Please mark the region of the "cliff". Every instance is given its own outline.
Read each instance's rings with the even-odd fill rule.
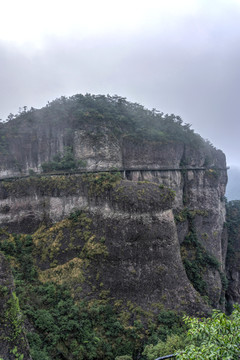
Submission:
[[[1,141],[0,150],[1,177],[28,174],[34,172],[41,173],[43,164],[51,162],[56,154],[63,153],[65,148],[71,148],[75,161],[81,160],[85,166],[79,168],[95,170],[106,170],[111,168],[124,169],[140,169],[178,168],[184,165],[195,167],[212,167],[225,168],[225,158],[221,151],[217,151],[191,130],[188,125],[184,125],[180,118],[173,115],[165,115],[144,109],[142,105],[129,103],[124,98],[86,95],[76,95],[68,99],[63,97],[50,103],[44,108],[37,110],[32,108],[28,111],[24,111],[15,116],[11,116],[9,121],[1,125],[0,130]]]
[[[70,286],[74,301],[98,301],[113,304],[120,301],[122,310],[132,304],[142,310],[141,317],[146,328],[149,317],[156,315],[160,309],[183,311],[192,314],[209,312],[212,307],[224,309],[226,288],[225,263],[227,248],[227,239],[225,225],[225,202],[224,197],[227,180],[226,163],[224,154],[205,141],[182,122],[180,118],[149,111],[137,104],[132,104],[120,97],[86,96],[77,95],[69,99],[62,98],[39,110],[32,109],[19,115],[1,126],[0,217],[2,232],[1,250],[9,254],[9,243],[15,244],[11,234],[15,234],[25,250],[26,236],[31,235],[31,258],[39,280],[43,284],[51,283]],[[63,352],[67,360],[70,345],[65,343]],[[34,323],[34,317],[29,315],[30,324]],[[63,349],[62,339],[58,344],[59,349]],[[16,257],[17,252],[10,255]]]

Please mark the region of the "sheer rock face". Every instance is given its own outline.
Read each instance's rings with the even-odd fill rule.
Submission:
[[[125,135],[118,136],[104,123],[100,126],[86,123],[77,129],[69,128],[66,119],[54,124],[46,121],[32,122],[29,117],[29,127],[19,121],[17,125],[17,136],[8,138],[7,153],[0,153],[0,177],[28,174],[30,168],[40,174],[42,163],[50,161],[57,152],[62,152],[65,146],[72,146],[75,159],[87,161],[87,170],[98,171],[114,168],[125,170],[124,179],[120,185],[113,190],[97,194],[90,194],[88,184],[82,184],[81,175],[67,182],[62,188],[57,178],[48,178],[50,183],[42,178],[0,183],[0,216],[1,226],[8,226],[10,231],[32,233],[45,221],[53,223],[61,220],[77,209],[87,211],[96,221],[98,228],[103,227],[106,231],[106,242],[109,253],[109,262],[104,265],[105,285],[113,294],[128,297],[146,307],[158,299],[171,308],[176,307],[176,302],[182,309],[189,310],[205,306],[186,275],[180,253],[180,246],[193,226],[199,242],[207,252],[218,260],[222,271],[224,270],[226,251],[226,242],[223,236],[223,224],[225,220],[225,208],[224,197],[227,180],[225,156],[222,152],[208,146],[199,148],[179,142],[158,142],[141,140]],[[204,276],[210,301],[218,307],[222,289],[220,274],[216,269],[208,268]],[[174,223],[174,215],[181,213],[186,208],[194,214],[194,219],[184,218],[179,222]],[[162,186],[171,188],[175,193],[175,198],[168,201],[158,191]],[[14,123],[4,124],[9,127],[9,133],[13,133]],[[151,182],[145,186],[138,182]]]
[[[14,287],[13,278],[9,264],[2,254],[0,253],[0,318],[0,357],[4,359],[15,360],[16,358],[15,354],[18,352],[19,356],[24,355],[23,360],[31,360],[28,343],[25,336],[22,318],[18,303],[18,300],[14,291]]]
[[[0,218],[2,226],[7,226],[10,231],[16,232],[33,233],[44,222],[53,224],[61,221],[77,210],[85,211],[93,223],[93,234],[101,234],[105,239],[108,255],[106,259],[97,262],[93,268],[97,268],[100,273],[104,289],[117,299],[129,300],[147,309],[151,304],[160,302],[168,308],[182,310],[192,313],[199,311],[208,312],[208,307],[188,279],[183,264],[180,251],[180,243],[188,233],[190,225],[188,219],[176,224],[174,220],[174,214],[183,211],[186,205],[181,204],[184,185],[178,192],[179,199],[177,204],[174,197],[175,192],[161,183],[170,184],[175,177],[166,177],[170,172],[164,172],[165,178],[155,177],[155,183],[146,181],[122,180],[118,182],[110,189],[98,191],[91,179],[83,175],[67,176],[38,177],[19,180],[2,182],[0,188]],[[215,191],[211,191],[211,183],[202,176],[203,182],[200,195],[206,200],[208,194],[210,200],[217,204],[217,195],[219,203],[218,207],[212,209],[210,204],[202,202],[190,208],[197,213],[194,218],[196,231],[200,242],[209,253],[213,255],[223,264],[225,257],[225,253],[222,246],[221,237],[224,218],[223,204]],[[204,275],[204,279],[208,287],[208,295],[212,302],[218,307],[222,290],[222,286],[219,272],[214,269],[209,268]],[[69,233],[64,239],[61,251],[54,259],[57,265],[62,265],[78,257],[84,246],[84,242],[80,236],[75,245],[77,250],[69,249],[68,245],[71,237]],[[40,269],[47,272],[52,266],[53,259],[38,263]],[[39,256],[43,251],[47,245],[51,253],[51,244],[46,236],[46,242],[38,250]],[[186,174],[178,173],[179,181],[184,184]],[[93,271],[89,275],[93,284],[97,276]],[[191,176],[192,194],[197,189]],[[89,289],[85,286],[85,296],[88,296]],[[199,181],[200,174],[197,170],[196,177]],[[218,213],[222,212],[222,218],[218,219]],[[132,172],[130,176],[134,177],[138,173]],[[146,172],[149,179],[152,172]],[[208,191],[204,186],[209,186]]]
[[[76,129],[67,116],[61,120],[56,117],[55,121],[50,121],[46,118],[40,119],[37,114],[30,114],[21,122],[21,117],[0,126],[0,131],[4,131],[3,140],[0,149],[0,177],[20,175],[28,174],[30,169],[40,173],[42,163],[51,161],[56,153],[63,152],[65,146],[71,146],[76,159],[85,160],[87,165],[86,169],[93,170],[101,170],[113,168],[124,169],[178,169],[184,165],[195,168],[207,166],[221,168],[225,168],[225,155],[220,151],[206,145],[198,149],[194,145],[189,145],[179,141],[153,141],[140,139],[126,134],[116,135],[112,129],[103,122],[102,125],[89,123],[82,123],[80,129]]]
[[[90,185],[83,182],[82,176],[71,176],[71,178],[63,177],[61,182],[58,177],[49,178],[47,184],[41,179],[20,180],[13,183],[3,183],[0,192],[2,207],[8,208],[8,214],[2,214],[1,221],[10,230],[32,233],[43,220],[54,224],[58,221],[63,233],[60,242],[53,226],[50,238],[45,229],[40,237],[34,235],[36,247],[35,251],[37,264],[43,278],[53,271],[53,260],[56,264],[56,271],[65,264],[80,258],[84,261],[79,254],[86,252],[86,237],[90,233],[88,262],[87,271],[84,276],[89,280],[85,283],[74,284],[75,289],[81,286],[81,296],[91,297],[88,283],[97,289],[97,293],[104,291],[110,291],[109,296],[134,303],[146,310],[154,304],[161,304],[170,309],[175,309],[193,314],[197,312],[205,313],[209,311],[209,306],[205,304],[188,279],[181,258],[180,249],[175,221],[172,207],[174,199],[174,191],[156,184],[122,180],[111,189],[98,194],[91,194]],[[82,210],[88,218],[87,228],[79,228],[79,235],[74,239],[73,233],[62,226],[61,220],[66,218],[75,209]],[[96,238],[98,245],[103,237],[107,254],[94,253],[95,243],[90,242]],[[48,256],[56,246],[59,250],[49,257]],[[14,192],[14,197],[7,196]],[[31,215],[35,217],[28,222]],[[90,252],[93,243],[93,254]],[[67,184],[64,190],[65,180]]]
[[[101,279],[107,289],[118,299],[123,299],[139,305],[144,309],[148,310],[153,304],[160,303],[167,308],[184,311],[192,314],[198,312],[206,313],[210,309],[200,297],[188,280],[181,259],[176,227],[174,221],[174,217],[171,209],[152,213],[132,214],[130,217],[128,213],[108,213],[97,215],[97,223],[102,225],[105,230],[106,244],[109,253],[105,264],[100,265],[101,273]]]

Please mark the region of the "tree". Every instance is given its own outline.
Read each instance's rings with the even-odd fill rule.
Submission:
[[[43,170],[43,172],[49,172],[57,170],[72,170],[83,167],[86,167],[86,162],[80,159],[75,161],[73,151],[71,147],[65,147],[63,153],[58,153],[53,157],[53,161],[48,162],[44,163],[41,165]]]
[[[168,335],[166,341],[159,340],[157,344],[155,345],[151,344],[146,346],[143,353],[146,356],[147,360],[154,360],[160,356],[165,356],[171,354],[175,354],[179,349],[183,349],[186,345],[186,340],[185,333],[181,334],[183,335],[171,334],[173,335]]]
[[[207,359],[220,360],[235,360],[239,359],[240,353],[240,307],[235,305],[233,313],[229,316],[214,309],[212,317],[201,319],[185,317],[185,321],[190,328],[187,337],[191,343],[182,351],[178,351],[177,360],[203,360]]]

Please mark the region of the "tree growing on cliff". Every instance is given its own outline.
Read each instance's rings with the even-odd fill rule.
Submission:
[[[86,167],[86,162],[82,160],[75,160],[74,157],[73,151],[71,147],[65,147],[63,153],[58,153],[53,157],[53,161],[43,163],[42,166],[43,172],[48,172],[62,170],[73,170],[78,168],[79,167]]]

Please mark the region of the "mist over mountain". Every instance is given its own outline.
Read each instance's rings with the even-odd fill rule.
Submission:
[[[228,184],[226,190],[226,196],[229,201],[232,200],[239,200],[240,198],[240,169],[239,167],[231,166],[228,172]]]

